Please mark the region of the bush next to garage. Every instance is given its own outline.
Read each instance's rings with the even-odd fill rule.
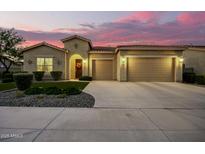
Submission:
[[[204,85],[205,83],[205,76],[203,75],[196,75],[195,78],[195,83]]]
[[[31,84],[32,84],[33,74],[25,73],[17,73],[13,75],[14,80],[16,83],[17,88],[20,90],[25,90],[29,88],[30,88]]]
[[[191,73],[185,72],[183,74],[183,82],[188,83],[195,83],[195,78],[196,74],[195,73]]]
[[[51,71],[50,73],[54,81],[55,80],[56,81],[61,79],[62,75],[62,71]]]
[[[35,80],[38,81],[42,81],[43,77],[45,72],[43,71],[35,71],[33,72]]]
[[[83,76],[79,78],[79,80],[86,81],[92,81],[92,77],[88,76]]]

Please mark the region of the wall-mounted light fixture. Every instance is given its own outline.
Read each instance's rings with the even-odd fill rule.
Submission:
[[[182,63],[184,62],[184,58],[179,58],[179,62]]]
[[[83,63],[86,63],[86,60],[84,58]]]
[[[121,59],[122,60],[122,64],[124,64],[126,60],[123,56]]]

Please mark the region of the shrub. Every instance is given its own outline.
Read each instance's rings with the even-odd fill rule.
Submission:
[[[26,71],[14,71],[13,74],[20,73],[29,73]]]
[[[2,70],[1,72],[0,70],[0,80],[2,80],[3,74]]]
[[[83,76],[79,78],[79,80],[86,81],[92,81],[92,77],[88,76]]]
[[[64,89],[64,93],[68,95],[74,95],[82,93],[81,92],[81,90],[79,88],[75,87],[66,87],[68,88]]]
[[[45,93],[45,89],[42,87],[32,87],[30,88],[24,91],[26,92],[23,92],[27,95],[33,95],[44,94]]]
[[[11,72],[3,72],[2,75],[2,82],[4,83],[13,82],[14,81],[13,78],[13,73]]]
[[[13,82],[13,78],[3,78],[2,81],[2,83],[6,83]]]
[[[196,75],[195,80],[196,83],[199,84],[205,84],[205,76],[201,75]]]
[[[42,79],[44,75],[45,72],[43,71],[35,71],[33,72],[35,80],[38,81],[42,81]]]
[[[16,83],[17,88],[20,90],[24,90],[28,89],[31,85],[32,84],[33,74],[25,73],[18,73],[13,75],[14,80]]]
[[[56,80],[60,80],[62,75],[62,71],[51,71],[50,73],[54,81],[55,80],[56,82]]]
[[[190,68],[184,68],[183,72],[186,73],[194,73],[194,68],[188,67]]]
[[[49,87],[45,89],[45,94],[50,95],[57,95],[62,94],[62,90],[60,88],[56,87]]]
[[[183,82],[190,83],[195,83],[195,75],[196,77],[195,73],[183,73]]]

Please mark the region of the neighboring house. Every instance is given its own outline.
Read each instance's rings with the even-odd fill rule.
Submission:
[[[197,74],[204,75],[205,75],[205,46],[192,46],[188,48],[186,48],[188,49],[183,52],[184,59],[184,63],[186,68],[193,68],[195,73]]]
[[[40,43],[23,49],[24,64],[23,69],[30,72],[35,71],[46,71],[46,76],[50,76],[49,73],[51,71],[63,71],[63,79],[76,79],[82,76],[88,75],[93,77],[94,80],[107,80],[130,81],[160,81],[173,82],[182,80],[182,67],[183,63],[182,59],[183,55],[183,51],[187,48],[184,46],[161,46],[153,45],[119,46],[115,48],[109,47],[93,47],[91,40],[84,38],[80,36],[75,35],[61,40],[64,44],[64,48],[60,48],[45,42]]]

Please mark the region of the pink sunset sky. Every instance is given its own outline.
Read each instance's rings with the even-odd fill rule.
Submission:
[[[23,46],[29,46],[44,41],[61,47],[64,45],[58,40],[74,34],[80,35],[92,40],[94,46],[110,46],[138,44],[146,44],[169,45],[185,45],[183,44],[205,45],[205,12],[0,12],[0,28],[15,28],[18,33],[23,36],[26,41],[23,44]]]

